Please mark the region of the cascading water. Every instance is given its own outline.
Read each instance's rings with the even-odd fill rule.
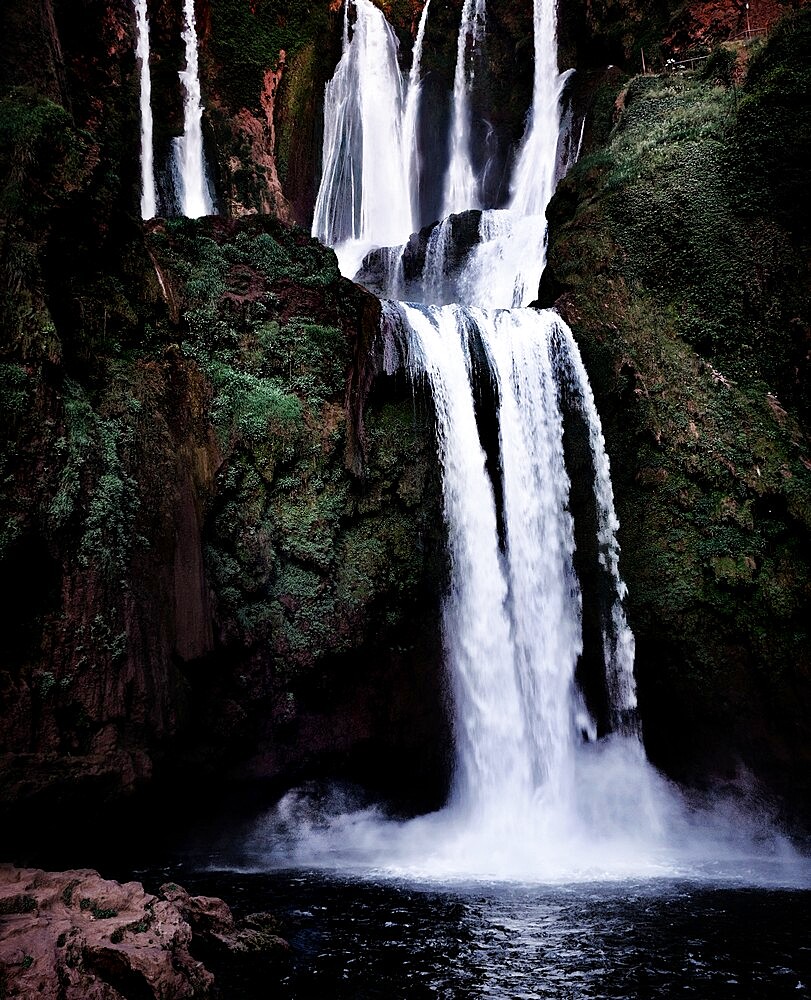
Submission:
[[[406,160],[408,189],[411,200],[411,222],[410,233],[420,229],[420,186],[421,182],[420,155],[417,137],[417,129],[422,92],[421,70],[422,52],[431,0],[427,0],[421,15],[415,40],[406,94],[402,134],[403,149]]]
[[[545,211],[554,191],[561,120],[560,105],[563,92],[571,71],[561,74],[557,67],[556,0],[533,0],[534,54],[533,95],[524,137],[519,151],[512,181],[510,203],[506,210],[490,210],[483,213],[480,225],[480,242],[471,254],[459,286],[467,301],[479,305],[519,306],[528,304],[535,298],[545,263],[546,226]]]
[[[603,642],[612,726],[614,731],[629,734],[638,733],[637,702],[633,670],[635,643],[624,612],[623,603],[627,590],[619,572],[619,547],[616,534],[619,524],[615,511],[608,459],[599,418],[585,368],[570,330],[564,323],[557,322],[558,347],[556,371],[559,382],[566,381],[586,424],[594,467],[594,489],[597,515],[599,560],[610,576],[612,599],[610,612],[603,624]]]
[[[412,214],[402,130],[403,82],[397,60],[398,40],[379,9],[368,0],[351,0],[357,16],[350,36],[349,27],[349,0],[346,4],[343,53],[333,77],[326,87],[322,178],[314,210],[313,235],[335,248],[344,273],[355,273],[365,253],[374,246],[398,245],[406,240],[412,230]]]
[[[305,794],[289,793],[265,823],[271,857],[313,864],[371,866],[447,878],[452,874],[551,879],[673,873],[673,853],[693,850],[701,838],[677,794],[647,763],[639,736],[633,668],[634,641],[622,607],[626,589],[619,572],[618,526],[603,435],[586,373],[571,331],[556,313],[524,307],[534,296],[544,262],[546,209],[555,180],[564,75],[557,70],[554,0],[535,0],[535,65],[533,101],[517,160],[508,210],[482,212],[479,241],[453,285],[461,302],[444,305],[449,290],[444,271],[453,223],[448,218],[434,228],[426,248],[422,303],[384,302],[381,334],[388,373],[403,364],[415,383],[428,383],[434,402],[450,566],[443,635],[454,704],[455,768],[449,803],[438,813],[401,823],[387,821],[378,810],[318,812]],[[359,14],[352,39],[346,29],[342,59],[327,90],[324,161],[314,232],[329,241],[364,238],[386,245],[384,220],[361,210],[368,198],[395,211],[400,243],[409,201],[395,185],[414,172],[403,166],[413,154],[414,124],[409,124],[407,148],[397,146],[401,85],[393,36],[368,0],[354,0]],[[564,446],[564,409],[568,420],[578,421],[590,450],[597,552],[602,583],[604,685],[609,705],[601,740],[576,677],[583,646],[580,587],[574,568],[574,532]],[[467,1],[462,15],[451,130],[468,129],[470,82],[465,66],[470,37],[484,25],[484,6]],[[498,429],[499,470],[491,481],[477,423],[473,382],[487,371],[498,403],[492,417]],[[453,208],[471,208],[478,196],[468,174],[470,140],[454,137],[446,182]],[[385,192],[379,174],[367,169],[363,151],[369,145],[390,163]],[[381,104],[393,113],[384,121],[364,107],[366,93],[379,97],[384,84],[391,90]],[[396,289],[400,248],[390,245],[385,269]],[[415,52],[410,89],[418,85],[419,61]]]
[[[534,32],[534,58],[533,97],[524,140],[519,154],[511,188],[510,208],[520,217],[543,215],[553,194],[560,122],[560,102],[563,81],[559,73],[557,57],[556,6],[553,0],[534,0],[533,7]]]
[[[141,161],[142,188],[141,193],[141,216],[145,220],[155,217],[157,203],[153,161],[153,121],[151,103],[150,42],[146,0],[135,0],[136,22],[136,55],[140,68]]]
[[[184,0],[184,27],[182,32],[185,49],[185,68],[178,73],[184,92],[184,134],[174,140],[175,166],[182,214],[190,218],[197,218],[215,213],[213,200],[207,175],[203,143],[202,122],[203,111],[198,63],[198,43],[194,0]]]
[[[479,185],[472,161],[471,152],[471,100],[474,71],[472,61],[476,45],[481,39],[484,30],[485,14],[485,0],[464,0],[458,41],[454,80],[450,143],[450,160],[445,183],[444,206],[444,216],[479,207]]]

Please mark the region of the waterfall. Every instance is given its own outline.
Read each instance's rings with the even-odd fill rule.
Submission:
[[[533,11],[535,65],[532,105],[517,158],[509,209],[482,211],[478,243],[457,276],[448,273],[456,216],[449,215],[434,227],[426,244],[422,288],[425,305],[385,302],[383,325],[389,356],[403,358],[413,381],[427,381],[434,401],[451,573],[443,630],[455,708],[456,763],[452,805],[489,822],[497,816],[517,829],[541,798],[557,815],[571,807],[576,751],[584,736],[594,739],[596,730],[574,676],[582,648],[581,594],[573,563],[574,533],[563,444],[562,389],[586,429],[591,450],[600,565],[610,597],[603,618],[603,649],[611,724],[615,732],[635,735],[634,642],[622,608],[626,589],[619,572],[618,527],[603,436],[587,377],[572,334],[557,314],[521,307],[534,297],[543,262],[546,227],[544,212],[555,180],[562,92],[568,75],[558,73],[554,0],[536,0]],[[407,177],[414,183],[421,60],[428,6],[423,11],[414,47],[401,132],[398,127],[402,96],[395,38],[380,12],[366,0],[355,0],[358,17],[350,39],[346,7],[343,55],[325,95],[324,176],[316,208],[315,233],[333,244],[347,239],[385,246],[389,232],[405,237],[409,206],[398,187]],[[470,112],[474,48],[484,35],[484,0],[465,0],[457,45],[446,203],[448,211],[475,208],[478,188],[470,156]],[[497,492],[489,478],[476,420],[473,383],[485,367],[496,393],[499,461]],[[378,273],[388,275],[390,295],[402,281],[402,249],[392,245],[376,254]],[[502,505],[503,538],[499,536],[496,492]],[[376,149],[375,164],[366,164],[366,149]]]
[[[430,384],[437,414],[437,439],[443,471],[444,503],[453,580],[444,611],[447,658],[456,703],[456,800],[464,807],[486,815],[497,802],[524,803],[531,787],[531,761],[525,750],[525,723],[513,663],[513,643],[507,606],[508,588],[503,574],[497,534],[493,490],[485,468],[485,456],[480,445],[470,385],[470,359],[467,342],[468,321],[475,330],[473,318],[458,307],[420,309],[401,304],[402,328],[406,331],[409,368],[413,377],[425,376]]]
[[[559,382],[565,379],[586,423],[594,468],[593,484],[597,515],[599,556],[600,562],[609,575],[610,591],[612,595],[610,613],[603,621],[603,643],[612,727],[615,731],[631,735],[638,734],[636,687],[633,672],[635,641],[625,615],[623,603],[627,590],[619,571],[619,547],[616,534],[619,524],[615,510],[608,458],[599,418],[586,371],[570,329],[561,320],[556,323],[557,345],[557,375]]]
[[[150,42],[146,0],[134,0],[136,15],[136,55],[140,69],[141,162],[141,217],[146,220],[153,218],[156,213],[156,192],[153,162],[153,123],[151,101]]]
[[[344,856],[412,871],[493,873],[510,877],[581,877],[582,873],[658,872],[662,847],[690,842],[694,832],[684,806],[645,760],[636,708],[634,638],[625,615],[626,588],[619,569],[618,525],[605,443],[591,388],[574,337],[557,312],[526,307],[536,292],[545,254],[545,211],[561,164],[575,156],[571,115],[561,142],[561,102],[568,75],[557,72],[554,0],[537,0],[534,6],[535,58],[533,100],[516,158],[508,208],[482,210],[480,218],[454,214],[438,222],[425,242],[422,280],[404,276],[401,247],[382,238],[386,221],[361,210],[368,197],[381,205],[384,193],[402,245],[410,205],[398,187],[406,176],[414,184],[421,56],[428,6],[420,20],[402,120],[402,91],[394,38],[368,0],[357,0],[358,19],[326,94],[324,172],[313,230],[327,240],[366,239],[383,246],[367,261],[370,280],[422,291],[422,302],[384,300],[380,334],[387,373],[403,366],[415,385],[427,386],[433,399],[449,564],[442,633],[453,703],[455,758],[450,800],[440,812],[400,824],[384,821],[377,811],[321,815],[307,799],[291,792],[268,821],[272,836],[293,834],[295,858],[313,863]],[[597,533],[587,592],[600,613],[604,676],[590,679],[607,695],[601,737],[579,681],[583,642],[581,587],[575,569],[575,539],[563,424],[576,425],[590,452],[592,510]],[[464,6],[457,56],[447,189],[456,193],[447,204],[467,210],[478,198],[470,156],[470,49],[481,36],[485,6],[470,0]],[[370,143],[388,165],[385,184],[363,157]],[[383,122],[364,106],[368,93],[391,112]],[[463,248],[477,224],[479,240],[470,252]]]
[[[618,570],[617,524],[602,433],[580,356],[569,329],[554,312],[528,309],[484,310],[459,306],[420,306],[386,302],[383,322],[387,337],[399,340],[399,349],[413,380],[427,379],[434,400],[452,581],[444,609],[444,637],[456,711],[456,766],[452,806],[516,829],[541,798],[545,808],[563,812],[571,808],[575,755],[584,733],[594,738],[595,728],[574,679],[582,648],[580,591],[573,564],[574,532],[568,507],[569,483],[564,457],[560,387],[564,378],[587,425],[595,469],[594,491],[599,525],[600,557],[613,585],[612,611],[605,627],[606,679],[616,731],[634,734],[633,639],[621,604],[626,591]],[[503,551],[499,540],[494,490],[487,474],[474,411],[471,342],[485,358],[499,399],[497,413],[504,529]]]
[[[416,388],[427,388],[432,396],[450,574],[442,610],[442,637],[453,704],[454,767],[448,803],[435,813],[398,823],[375,808],[358,809],[339,795],[310,797],[306,790],[287,793],[257,830],[273,863],[355,867],[444,880],[457,876],[549,881],[680,874],[697,858],[744,857],[758,831],[756,823],[739,839],[726,818],[707,810],[697,818],[645,758],[636,710],[634,639],[623,609],[627,591],[619,569],[618,525],[605,443],[591,387],[573,335],[557,312],[530,308],[543,266],[546,234],[545,210],[560,168],[576,156],[572,116],[560,116],[567,76],[557,70],[554,0],[536,0],[533,10],[535,66],[532,104],[517,154],[508,208],[471,215],[450,214],[409,246],[409,274],[405,276],[403,244],[416,217],[403,179],[418,183],[417,129],[421,59],[428,5],[420,21],[404,103],[394,35],[369,0],[346,0],[343,55],[326,93],[323,177],[316,210],[314,233],[338,246],[345,275],[360,263],[358,242],[377,247],[359,273],[378,289],[388,285],[379,334],[384,371],[406,370]],[[458,44],[447,188],[452,208],[467,209],[477,204],[478,189],[470,155],[471,48],[483,37],[484,2],[465,1]],[[575,536],[565,444],[571,428],[586,446],[592,483],[579,497],[592,506],[596,535],[593,554],[580,557],[590,584],[582,589],[575,570]],[[596,603],[602,627],[602,676],[579,677],[600,667],[584,662],[583,593]],[[393,301],[398,288],[421,291],[422,302]],[[599,702],[601,733],[590,713],[589,697]],[[350,34],[349,3],[356,2],[357,22]],[[423,252],[422,279],[413,273]]]
[[[411,68],[409,74],[403,118],[403,150],[406,157],[407,177],[407,185],[411,200],[411,223],[410,232],[416,232],[420,227],[420,153],[417,138],[417,129],[422,87],[421,78],[421,61],[428,16],[431,0],[426,0],[420,19],[413,49]]]
[[[174,140],[175,163],[182,214],[193,219],[215,213],[207,175],[203,145],[202,122],[202,103],[198,64],[198,44],[194,0],[184,0],[184,26],[182,34],[185,47],[185,68],[179,72],[184,94],[184,132],[182,136]]]
[[[380,10],[368,0],[351,0],[357,13],[351,36],[348,28],[350,0],[346,0],[343,53],[333,77],[326,86],[322,172],[314,213],[312,234],[336,249],[344,273],[355,274],[365,253],[374,246],[399,245],[409,237],[412,225],[411,197],[403,145],[403,79],[397,62],[398,40]]]
[[[454,77],[450,143],[450,160],[446,179],[444,199],[444,216],[479,207],[479,187],[471,156],[471,100],[474,75],[473,58],[477,41],[481,40],[484,28],[485,12],[485,0],[464,0],[457,44],[457,53]]]
[[[512,184],[510,208],[521,217],[543,215],[554,190],[558,139],[560,128],[560,100],[565,77],[561,80],[557,61],[556,0],[533,0],[534,35],[534,64],[532,105]]]
[[[510,203],[507,210],[489,210],[483,214],[480,226],[480,242],[470,255],[463,281],[467,301],[480,305],[497,304],[505,307],[527,305],[535,298],[545,263],[546,241],[546,208],[554,192],[561,127],[561,97],[572,70],[560,75],[557,61],[556,0],[533,0],[534,62],[532,103],[512,179]]]

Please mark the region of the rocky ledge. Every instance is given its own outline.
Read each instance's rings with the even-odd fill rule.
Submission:
[[[212,996],[216,979],[200,958],[216,960],[217,955],[266,955],[286,951],[289,946],[276,932],[276,920],[269,914],[253,914],[238,922],[221,899],[190,895],[174,882],[162,885],[157,896],[146,892],[141,883],[108,881],[92,870],[84,869],[56,873],[1,865],[0,870],[0,995],[6,1000],[35,997],[65,1000],[125,1000],[134,996],[146,1000],[181,1000]]]

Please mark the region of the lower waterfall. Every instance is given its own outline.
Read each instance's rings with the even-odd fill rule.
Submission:
[[[556,881],[678,874],[707,863],[749,856],[761,831],[741,812],[688,807],[678,790],[648,764],[641,740],[633,672],[634,640],[626,618],[609,463],[594,398],[572,333],[555,311],[527,308],[537,292],[545,251],[545,213],[556,171],[561,98],[567,75],[557,73],[554,2],[536,0],[534,16],[536,71],[533,104],[519,151],[508,209],[484,208],[479,221],[479,239],[450,286],[445,271],[455,216],[437,222],[427,242],[419,301],[395,302],[402,278],[402,248],[383,251],[390,284],[380,331],[387,373],[402,369],[433,398],[438,456],[441,468],[450,581],[443,606],[443,642],[453,709],[454,765],[449,802],[436,813],[404,821],[389,820],[381,808],[357,809],[339,794],[312,796],[306,789],[288,793],[255,830],[252,843],[263,864],[330,866],[433,878],[474,877]],[[402,101],[393,34],[382,30],[382,15],[365,0],[355,0],[358,18],[351,41],[347,23],[342,60],[326,94],[342,98],[327,105],[322,183],[316,212],[315,235],[387,246],[383,211],[365,212],[367,184],[374,185],[375,206],[386,204],[380,173],[360,168],[368,149],[392,154],[397,164],[385,175],[395,188],[387,202],[400,218],[409,204],[395,179],[406,175],[395,115],[382,126],[360,109],[364,94],[391,80],[389,98],[398,109]],[[576,676],[583,649],[581,587],[574,567],[575,535],[564,444],[566,419],[578,421],[588,447],[601,593],[604,715],[598,723]],[[477,422],[475,382],[491,380],[499,462],[488,463]],[[462,32],[466,34],[473,4],[464,4]],[[374,61],[367,52],[372,26],[377,43]],[[452,142],[470,142],[467,129]]]

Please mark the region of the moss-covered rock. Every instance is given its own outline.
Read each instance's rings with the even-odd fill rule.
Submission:
[[[254,755],[251,773],[278,778],[340,753],[355,771],[392,766],[440,776],[443,716],[435,597],[442,571],[438,487],[430,435],[414,416],[409,391],[378,395],[361,414],[365,393],[352,390],[377,327],[379,308],[373,298],[340,277],[334,255],[303,232],[266,219],[154,222],[145,234],[120,211],[108,227],[132,238],[108,240],[109,269],[68,261],[65,275],[52,274],[62,248],[63,216],[75,198],[95,209],[94,162],[80,156],[93,136],[75,128],[61,107],[26,93],[11,92],[0,115],[5,135],[1,197],[7,209],[4,248],[10,260],[28,260],[4,287],[3,400],[8,417],[0,433],[2,618],[8,654],[0,672],[4,810],[85,800],[90,816],[103,800],[147,782],[157,762],[190,758],[206,776]],[[297,722],[320,719],[321,737],[312,741]],[[417,685],[400,698],[391,695],[392,670],[398,686]],[[423,633],[417,644],[410,638],[419,620]]]
[[[763,148],[752,120],[779,132],[782,153],[790,164],[808,155],[808,130],[801,114],[797,129],[779,127],[808,85],[808,11],[779,27],[742,88],[720,86],[712,74],[637,78],[624,89],[617,104],[617,120],[606,147],[581,160],[550,205],[549,267],[542,283],[542,300],[557,303],[578,336],[604,421],[622,530],[623,570],[629,585],[629,612],[637,637],[640,701],[649,752],[674,775],[695,778],[713,770],[728,775],[742,763],[801,805],[807,792],[808,752],[803,732],[809,707],[809,557],[811,553],[811,464],[805,427],[808,416],[809,247],[801,224],[766,207],[780,202],[771,189],[780,172],[750,170],[749,144]],[[763,81],[780,77],[794,82],[780,93]]]

